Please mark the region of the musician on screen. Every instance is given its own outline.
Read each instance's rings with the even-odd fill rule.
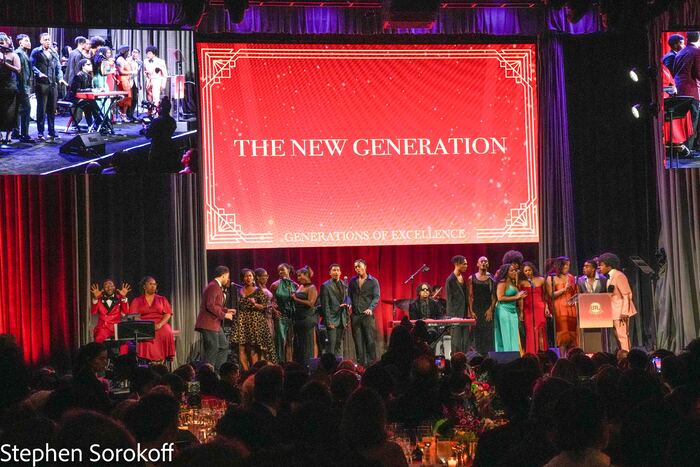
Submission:
[[[357,259],[354,263],[356,274],[350,281],[348,292],[351,300],[352,312],[351,320],[353,339],[355,344],[358,363],[367,366],[376,360],[376,327],[374,314],[380,299],[380,288],[378,280],[367,273],[367,262],[362,259]]]
[[[146,59],[143,64],[146,83],[146,100],[155,106],[149,106],[148,112],[149,116],[152,115],[153,111],[161,101],[161,96],[164,92],[166,87],[168,75],[167,66],[164,60],[158,57],[159,52],[157,47],[151,45],[146,48]]]
[[[91,88],[92,80],[92,62],[87,59],[81,59],[79,63],[79,72],[73,76],[69,86],[68,95],[68,100],[74,103],[75,107],[79,108],[84,113],[86,121],[88,125],[88,130],[93,124],[93,119],[98,127],[101,122],[96,100],[92,99],[81,99],[75,96],[79,91]],[[79,118],[78,113],[74,111],[74,118],[78,127]]]
[[[127,59],[130,51],[130,47],[126,45],[121,45],[117,51],[116,67],[117,83],[117,90],[127,92],[127,96],[120,100],[117,105],[119,110],[118,114],[120,121],[127,123],[131,123],[132,119],[127,116],[128,111],[132,103],[132,87],[134,71],[132,67],[132,63]]]
[[[604,253],[599,256],[600,271],[604,274],[608,274],[607,290],[612,293],[611,300],[613,320],[613,325],[620,350],[630,351],[629,334],[629,318],[637,314],[636,308],[633,302],[632,293],[629,282],[625,274],[618,269],[620,265],[620,260],[617,255],[610,253]]]
[[[55,119],[57,99],[57,88],[58,84],[68,85],[63,79],[59,55],[51,48],[52,44],[51,36],[47,33],[41,33],[40,38],[40,46],[32,50],[30,57],[30,62],[33,70],[35,81],[35,89],[37,100],[37,138],[40,142],[61,140],[55,131]],[[44,136],[45,121],[48,126],[48,141]]]
[[[114,336],[114,326],[121,321],[122,316],[129,313],[129,309],[127,296],[132,287],[127,283],[122,283],[121,288],[117,290],[113,280],[107,278],[103,283],[101,289],[98,283],[93,283],[90,288],[92,298],[91,315],[98,314],[98,322],[93,330],[94,342],[101,343]]]
[[[416,290],[418,298],[411,303],[409,307],[409,316],[410,320],[441,319],[440,309],[437,301],[430,298],[431,290],[430,284],[424,282],[419,284]]]
[[[326,351],[337,356],[342,354],[342,346],[344,335],[349,319],[349,299],[347,291],[347,286],[341,279],[341,269],[339,264],[334,263],[330,265],[329,272],[330,278],[322,284],[320,289],[321,311],[327,331],[328,337],[328,347]]]

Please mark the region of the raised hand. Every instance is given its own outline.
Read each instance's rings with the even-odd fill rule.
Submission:
[[[90,287],[90,291],[94,299],[96,300],[100,298],[102,294],[102,290],[100,288],[98,283],[92,283]]]
[[[122,288],[118,289],[119,294],[124,298],[126,298],[128,294],[131,290],[131,288],[130,284],[126,283],[122,283],[121,287]]]

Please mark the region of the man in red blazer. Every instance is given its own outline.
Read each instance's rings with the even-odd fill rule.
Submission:
[[[628,330],[629,326],[629,318],[637,314],[636,308],[633,302],[632,292],[627,278],[623,272],[618,269],[620,265],[620,261],[619,257],[611,253],[604,253],[599,256],[600,271],[604,274],[607,274],[609,278],[607,282],[607,289],[611,294],[611,300],[613,319],[613,323],[619,347],[622,350],[629,351],[630,347]]]
[[[230,270],[225,266],[218,266],[214,273],[215,277],[203,291],[199,312],[194,329],[200,332],[204,346],[204,360],[212,364],[217,371],[223,363],[228,359],[229,343],[222,328],[222,320],[227,319],[232,319],[236,309],[227,309],[224,305],[224,287],[228,286],[230,279]]]
[[[122,316],[129,313],[129,309],[127,295],[131,289],[130,285],[126,283],[122,283],[121,289],[117,290],[112,279],[107,279],[103,281],[101,290],[98,283],[92,283],[90,289],[92,296],[91,314],[98,314],[98,322],[93,331],[94,339],[96,343],[103,343],[105,340],[114,336],[114,326],[121,321]]]

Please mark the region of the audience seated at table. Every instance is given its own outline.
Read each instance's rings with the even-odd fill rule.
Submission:
[[[474,466],[696,466],[700,447],[700,339],[694,340],[679,356],[660,349],[650,355],[638,348],[617,356],[600,352],[590,357],[578,349],[570,349],[566,358],[555,360],[549,353],[529,354],[503,365],[481,355],[456,353],[441,372],[433,359],[422,354],[409,329],[399,332],[383,359],[365,369],[348,359],[336,365],[334,356],[324,357],[322,368],[311,372],[292,361],[281,366],[259,361],[243,374],[234,362],[223,364],[218,375],[209,364],[185,364],[170,372],[165,365],[138,366],[136,359],[121,355],[107,368],[106,349],[100,344],[86,344],[76,352],[74,369],[64,374],[47,367],[31,369],[24,364],[23,351],[11,335],[0,335],[0,443],[24,448],[63,447],[86,449],[95,442],[109,448],[158,447],[175,442],[174,461],[152,465],[257,466],[407,466],[407,455],[430,455],[430,448],[417,449],[398,433],[417,433],[425,429],[457,441],[465,430],[473,434],[472,452]],[[200,410],[212,415],[214,407],[221,407],[212,436],[204,440],[192,426],[183,427],[182,413]],[[661,372],[650,361],[657,356],[661,358]],[[116,391],[128,381],[127,391]]]

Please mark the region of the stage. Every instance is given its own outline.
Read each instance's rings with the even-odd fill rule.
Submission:
[[[66,134],[65,130],[69,117],[57,115],[55,126],[57,134],[62,140],[51,143],[44,143],[28,144],[13,140],[9,148],[3,146],[0,150],[0,174],[49,174],[67,171],[75,173],[78,168],[104,155],[146,144],[151,141],[138,133],[143,127],[142,123],[114,124],[115,134],[104,136],[105,148],[104,153],[91,156],[84,156],[73,154],[61,154],[59,148],[77,135],[74,128]],[[30,126],[30,136],[36,140],[36,124],[33,120]],[[184,124],[179,126],[176,136],[185,132],[188,122],[179,122]],[[81,124],[81,128],[86,128],[84,120]]]

